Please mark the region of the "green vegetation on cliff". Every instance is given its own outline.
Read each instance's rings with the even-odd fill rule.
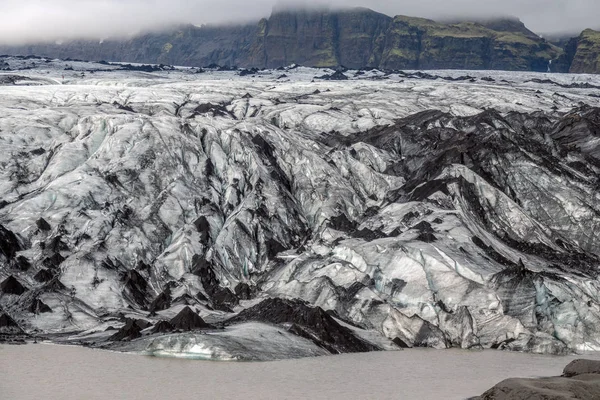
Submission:
[[[576,73],[600,73],[600,32],[589,29],[585,29],[576,40],[575,45],[575,51],[569,72]]]
[[[426,69],[438,68],[455,69],[495,69],[518,70],[546,70],[550,60],[555,60],[560,56],[561,50],[523,28],[518,24],[514,31],[508,31],[506,24],[500,32],[475,22],[441,23],[426,19],[401,16],[396,16],[387,34],[387,44],[382,57],[382,67],[387,68],[403,68]]]

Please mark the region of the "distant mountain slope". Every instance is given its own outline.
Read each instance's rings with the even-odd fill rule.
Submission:
[[[452,69],[493,69],[547,71],[549,61],[557,58],[562,51],[541,38],[519,31],[493,30],[479,23],[467,22],[452,24],[445,24],[426,19],[397,16],[387,34],[382,64],[386,68],[406,68],[429,69],[447,68]]]
[[[563,51],[527,29],[520,21],[513,19],[500,19],[477,22],[444,23],[420,18],[398,16],[394,18],[363,8],[339,11],[276,11],[268,18],[253,24],[234,26],[183,26],[169,32],[148,34],[121,41],[109,40],[101,42],[76,41],[60,44],[42,44],[17,47],[0,47],[0,53],[27,55],[34,54],[49,57],[153,63],[199,66],[214,64],[245,67],[272,68],[293,64],[318,67],[333,67],[341,65],[354,68],[371,67],[390,69],[489,69],[547,71],[550,60],[558,60]],[[555,71],[568,71],[568,66],[553,62]]]

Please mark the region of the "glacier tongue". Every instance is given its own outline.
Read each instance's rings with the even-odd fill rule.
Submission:
[[[150,74],[116,70],[87,73],[96,64],[71,62],[76,71],[61,85],[55,84],[64,63],[57,60],[18,73],[40,86],[0,87],[0,284],[0,311],[30,335],[151,353],[220,359],[269,359],[416,346],[508,349],[560,354],[570,351],[600,349],[600,232],[600,153],[599,148],[600,100],[582,89],[557,88],[530,81],[532,74],[500,73],[496,84],[483,80],[485,73],[469,72],[474,81],[400,79],[399,75],[370,71],[343,82],[312,82],[325,71],[299,67],[286,71],[287,79],[277,79],[277,71],[262,71],[253,77],[240,77],[232,71],[192,74],[188,68]],[[209,332],[180,332],[167,322],[187,306],[217,329]],[[112,344],[109,339],[119,329],[133,342]],[[561,76],[556,79],[598,81],[595,76]],[[278,319],[258,309],[280,305]],[[22,60],[8,60],[13,68],[23,67]],[[457,77],[461,71],[436,72]]]

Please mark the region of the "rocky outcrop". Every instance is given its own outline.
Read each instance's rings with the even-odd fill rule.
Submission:
[[[563,371],[563,376],[568,377],[572,377],[585,374],[596,374],[600,375],[600,361],[582,359],[578,359],[573,361],[566,366]]]
[[[564,369],[562,377],[527,379],[514,378],[505,380],[486,392],[481,397],[475,398],[481,400],[516,400],[539,399],[565,400],[570,399],[587,399],[591,400],[600,398],[600,362],[589,360],[576,360],[571,363]]]

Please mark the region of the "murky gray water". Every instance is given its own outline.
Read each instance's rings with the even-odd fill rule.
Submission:
[[[504,378],[559,375],[566,364],[577,357],[553,357],[492,351],[474,352],[455,350],[411,350],[348,355],[284,361],[255,363],[217,362],[158,358],[109,352],[84,348],[40,344],[22,346],[0,346],[0,400],[44,399],[53,400],[170,399],[408,399],[461,399],[480,394]],[[585,358],[600,359],[600,353]]]

